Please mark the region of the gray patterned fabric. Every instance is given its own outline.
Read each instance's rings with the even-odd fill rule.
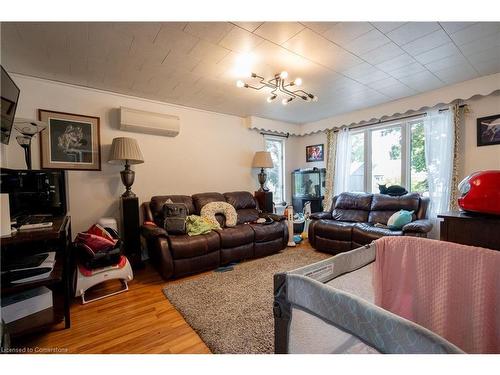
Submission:
[[[325,349],[327,353],[339,353],[341,346],[345,347],[346,352],[415,353],[463,353],[460,349],[436,334],[414,323],[389,312],[371,303],[373,294],[367,286],[359,295],[358,290],[361,286],[348,286],[349,282],[371,283],[367,270],[375,257],[374,246],[366,246],[290,272],[286,273],[286,299],[291,308],[291,319],[288,329],[288,350],[297,350],[302,353],[309,346],[311,352],[318,352]],[[312,324],[311,329],[318,328],[317,333],[322,336],[318,342],[306,342],[303,328],[294,332],[295,327],[303,327],[306,320]],[[336,336],[330,338],[330,346],[325,344],[325,334],[329,333],[316,319],[335,327]],[[340,275],[345,275],[340,277],[341,281],[334,281]],[[332,286],[343,287],[344,291]],[[302,318],[302,322],[293,321]],[[353,275],[345,274],[351,271]]]

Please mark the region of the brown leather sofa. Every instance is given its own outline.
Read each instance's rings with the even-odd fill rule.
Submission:
[[[426,215],[429,204],[429,199],[421,196],[417,193],[411,193],[398,197],[379,194],[351,193],[342,193],[333,198],[332,206],[330,211],[312,214],[308,235],[312,247],[323,252],[335,254],[357,248],[383,236],[412,236],[427,237],[427,233],[432,229],[432,222],[426,219]],[[402,209],[414,212],[412,222],[395,231],[386,228],[374,226],[377,222],[386,226],[389,216]]]
[[[145,222],[152,222],[156,224],[144,224],[140,230],[146,242],[151,262],[165,279],[178,277],[213,269],[230,262],[269,255],[278,252],[286,247],[288,239],[288,231],[284,216],[271,215],[275,221],[271,224],[255,224],[251,223],[259,218],[259,209],[257,201],[250,192],[229,192],[224,194],[216,193],[202,193],[191,196],[177,195],[153,196],[150,201],[142,204],[143,213]],[[219,201],[230,203],[236,210],[238,217],[236,228],[224,228],[224,215],[215,215],[218,221],[224,229],[213,231],[208,234],[190,237],[186,234],[168,234],[163,228],[163,206],[169,198],[175,203],[184,203],[187,207],[189,215],[194,214],[199,215],[202,207],[207,203]]]

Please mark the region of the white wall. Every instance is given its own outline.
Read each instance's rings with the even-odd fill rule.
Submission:
[[[13,78],[21,91],[16,117],[35,119],[38,108],[100,117],[102,171],[69,171],[69,207],[72,218],[74,233],[84,230],[99,218],[105,216],[118,217],[118,199],[124,190],[119,173],[124,167],[107,163],[111,141],[114,137],[125,136],[138,139],[146,163],[132,166],[137,175],[132,189],[142,202],[154,195],[169,194],[190,194],[212,191],[224,192],[240,190],[255,191],[259,185],[256,176],[258,171],[250,168],[254,152],[264,148],[263,136],[257,131],[248,129],[242,118],[151,101],[13,74]],[[144,110],[180,116],[181,126],[180,134],[174,138],[120,131],[118,109],[121,106]],[[23,152],[13,136],[8,146],[2,145],[2,167],[25,169]],[[39,168],[39,140],[34,138],[32,150],[33,169]],[[287,157],[286,165],[290,167],[291,163]],[[288,183],[285,189],[290,192]]]
[[[500,93],[497,92],[487,96],[474,98],[464,101],[468,104],[470,112],[466,114],[462,126],[462,135],[460,151],[461,158],[459,171],[461,179],[471,173],[476,171],[490,169],[500,170],[500,145],[496,145],[477,147],[476,142],[476,119],[482,117],[498,114],[500,114]],[[305,163],[305,146],[315,144],[324,143],[326,148],[326,134],[323,132],[313,134],[300,137],[295,137],[295,147],[296,151],[291,170],[298,168],[323,167],[324,163]],[[379,109],[374,106],[374,114]],[[329,120],[321,120],[326,123]]]

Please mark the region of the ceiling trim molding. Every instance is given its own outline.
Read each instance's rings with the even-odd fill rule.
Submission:
[[[486,96],[500,90],[500,73],[481,77],[440,88],[435,90],[394,101],[384,104],[327,118],[314,122],[302,124],[300,134],[301,136],[308,135],[334,128],[338,128],[342,126],[350,126],[385,119],[431,108],[441,105],[446,105],[458,100],[468,100],[477,95]]]
[[[267,119],[255,116],[249,116],[244,119],[246,126],[251,129],[256,129],[261,131],[270,132],[286,135],[288,134],[297,136],[301,135],[301,130],[300,125],[286,122]]]

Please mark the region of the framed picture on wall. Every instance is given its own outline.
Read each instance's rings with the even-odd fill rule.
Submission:
[[[500,144],[500,114],[490,116],[477,119],[477,146],[484,146],[491,145]]]
[[[306,146],[306,162],[312,162],[323,161],[324,159],[324,144],[316,144],[318,145],[314,145]]]
[[[101,170],[100,131],[100,118],[91,116],[82,115],[39,109],[38,114],[39,120],[46,122],[49,126],[41,132],[40,142],[41,162],[41,168],[52,169],[83,170]]]

